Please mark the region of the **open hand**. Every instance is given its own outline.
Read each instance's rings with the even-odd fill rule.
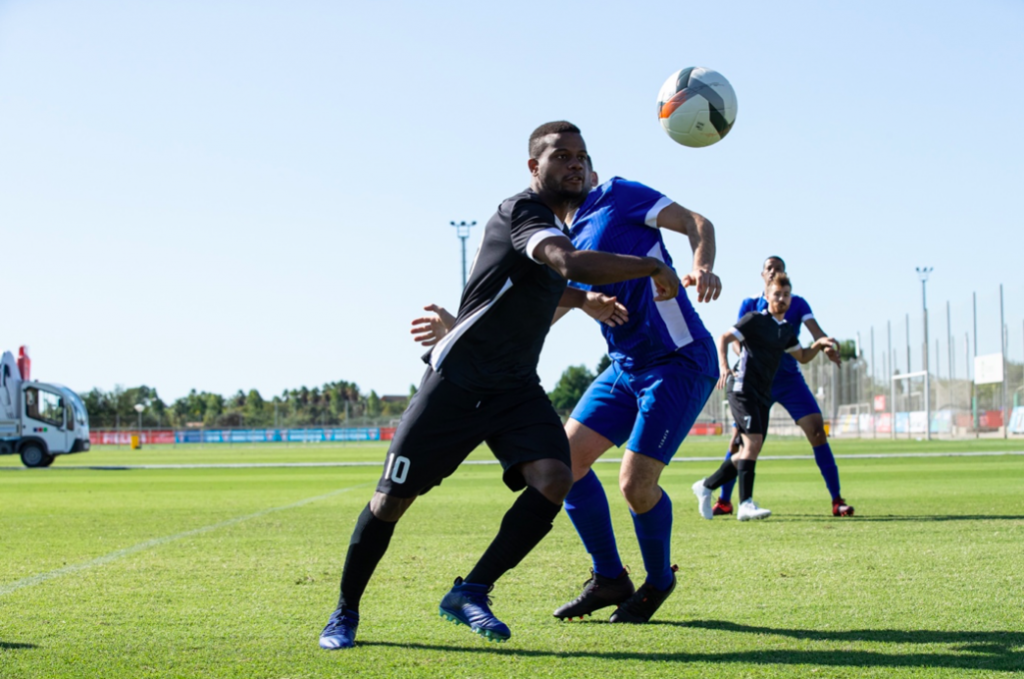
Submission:
[[[828,359],[838,365],[841,365],[841,358],[838,350],[839,344],[835,338],[827,337],[822,337],[815,342]]]
[[[618,302],[616,297],[612,297],[596,292],[588,292],[582,308],[590,317],[612,327],[622,325],[628,321],[628,311],[622,304]]]
[[[720,376],[717,385],[717,389],[725,389],[727,381],[729,377],[734,375],[733,370],[727,366],[720,366]]]
[[[413,334],[413,340],[425,346],[432,346],[442,339],[455,323],[455,319],[445,308],[432,304],[424,307],[424,310],[434,312],[429,315],[417,318],[412,321],[413,328],[409,331]]]
[[[682,282],[683,288],[696,286],[696,302],[709,302],[713,300],[717,300],[721,293],[722,285],[719,277],[715,274],[709,271],[699,270],[694,270],[683,277]]]

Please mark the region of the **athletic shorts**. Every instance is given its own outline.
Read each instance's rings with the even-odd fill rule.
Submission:
[[[452,474],[472,451],[483,443],[487,444],[504,469],[503,480],[510,489],[517,491],[526,486],[518,466],[522,463],[542,459],[556,459],[571,468],[569,446],[563,425],[541,385],[535,384],[496,394],[477,395],[452,383],[428,367],[418,391],[412,398],[398,426],[388,452],[383,473],[377,487],[378,491],[395,497],[410,498],[423,494]]]
[[[780,371],[776,375],[772,385],[772,401],[780,403],[787,411],[795,422],[808,415],[821,414],[820,408],[814,396],[801,373],[784,373]]]
[[[665,362],[641,370],[625,371],[614,362],[592,383],[575,408],[571,417],[619,446],[625,443],[628,450],[668,464],[695,422],[716,384],[718,376],[696,369],[693,362],[673,355]]]
[[[755,397],[739,392],[735,392],[730,389],[727,393],[727,398],[736,426],[740,433],[755,435],[767,436],[769,420],[770,406],[765,404]]]

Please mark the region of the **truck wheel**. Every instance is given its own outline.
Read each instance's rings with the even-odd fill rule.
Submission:
[[[29,444],[22,448],[20,452],[20,456],[22,461],[25,466],[30,468],[47,467],[53,462],[54,456],[47,453],[38,444]]]

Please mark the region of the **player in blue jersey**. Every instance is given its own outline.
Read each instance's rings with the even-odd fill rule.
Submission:
[[[813,449],[816,462],[832,497],[832,511],[834,516],[853,516],[855,510],[841,496],[838,469],[824,430],[823,416],[816,400],[805,381],[796,361],[792,356],[784,355],[772,384],[772,401],[782,405],[805,434]],[[801,296],[793,295],[791,305],[785,316],[786,321],[794,328],[798,337],[802,325],[806,326],[814,341],[828,337],[817,322],[809,305]],[[767,289],[776,275],[786,273],[785,263],[781,257],[771,256],[765,260],[761,274]],[[734,513],[730,498],[736,482],[732,481],[722,486],[719,498],[713,508],[713,515],[725,515]],[[752,311],[761,312],[769,306],[766,296],[762,295],[743,300],[738,314],[739,318]],[[732,440],[726,460],[739,450],[739,434]],[[838,364],[840,359],[837,353],[830,351],[825,354]]]
[[[645,282],[635,285],[572,285],[616,299],[628,310],[601,324],[613,363],[589,387],[566,424],[575,481],[564,506],[593,561],[592,575],[578,598],[554,611],[560,619],[582,617],[607,606],[617,606],[610,621],[646,623],[674,589],[677,577],[669,555],[673,503],[659,485],[660,475],[691,428],[717,382],[718,372],[715,344],[684,293],[668,303],[656,301],[652,287]],[[693,271],[681,279],[685,287],[695,287],[697,302],[709,302],[719,297],[722,283],[712,271],[715,257],[714,227],[708,220],[642,184],[616,178],[592,190],[570,223],[574,247],[623,254],[642,254],[672,264],[659,229],[667,229],[687,236],[693,251]],[[635,588],[618,554],[607,497],[591,466],[605,451],[625,443],[627,447],[620,472],[620,488],[629,506],[647,574],[644,584]],[[413,321],[418,342],[431,342],[444,333],[445,311],[433,306],[427,309],[437,314]],[[569,310],[560,307],[554,320]]]
[[[675,587],[677,577],[669,555],[673,503],[659,485],[660,476],[692,427],[715,386],[719,375],[714,342],[684,292],[668,303],[656,302],[649,284],[572,285],[615,298],[629,311],[628,320],[620,325],[602,325],[612,363],[590,386],[567,421],[575,482],[564,506],[593,561],[592,574],[579,597],[553,612],[560,619],[581,617],[607,606],[618,606],[609,619],[613,622],[647,623]],[[721,282],[712,271],[715,258],[715,229],[706,218],[679,205],[656,190],[640,184],[615,177],[591,192],[570,224],[574,247],[626,254],[641,254],[672,263],[660,231],[665,229],[686,235],[693,251],[692,272],[681,278],[685,287],[695,287],[697,302],[710,302],[721,294]],[[607,450],[626,444],[619,479],[621,491],[629,507],[646,572],[645,582],[635,590],[618,553],[607,496],[591,466]]]

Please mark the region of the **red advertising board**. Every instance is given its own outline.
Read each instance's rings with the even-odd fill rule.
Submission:
[[[873,402],[875,412],[884,412],[887,410],[886,403],[886,399],[885,395],[875,395],[874,398],[874,404]]]

